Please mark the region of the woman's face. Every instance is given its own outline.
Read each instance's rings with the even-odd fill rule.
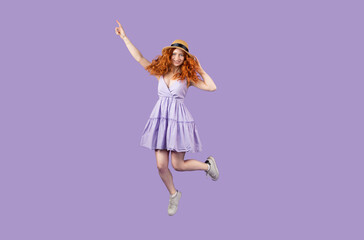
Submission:
[[[185,59],[183,50],[181,50],[177,48],[172,52],[172,64],[176,67],[180,66],[180,64],[181,66],[184,60]]]

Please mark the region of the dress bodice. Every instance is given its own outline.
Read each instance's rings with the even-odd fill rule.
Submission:
[[[183,101],[187,93],[188,88],[187,85],[187,80],[176,80],[172,82],[169,88],[168,87],[163,76],[161,76],[159,80],[158,89],[158,94],[160,98],[166,97],[173,98],[177,100]]]

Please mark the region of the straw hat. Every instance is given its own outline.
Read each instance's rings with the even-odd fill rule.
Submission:
[[[176,48],[180,49],[184,51],[192,57],[193,57],[193,55],[189,53],[189,49],[188,45],[185,41],[177,39],[177,40],[174,41],[171,45],[171,46],[164,47],[162,50],[163,51],[165,49],[172,48]]]

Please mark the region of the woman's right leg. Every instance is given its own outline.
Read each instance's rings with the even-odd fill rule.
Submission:
[[[169,159],[169,151],[165,150],[156,149],[155,151],[157,163],[157,167],[161,178],[168,190],[171,195],[177,192],[176,191],[173,181],[173,177],[168,167]]]

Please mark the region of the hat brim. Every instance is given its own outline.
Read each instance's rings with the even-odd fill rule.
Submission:
[[[176,46],[166,46],[168,47],[164,47],[162,50],[162,51],[166,49],[173,48],[177,48],[184,51],[185,52],[191,57],[193,58],[194,56],[190,53],[188,52],[184,49],[180,47]]]

